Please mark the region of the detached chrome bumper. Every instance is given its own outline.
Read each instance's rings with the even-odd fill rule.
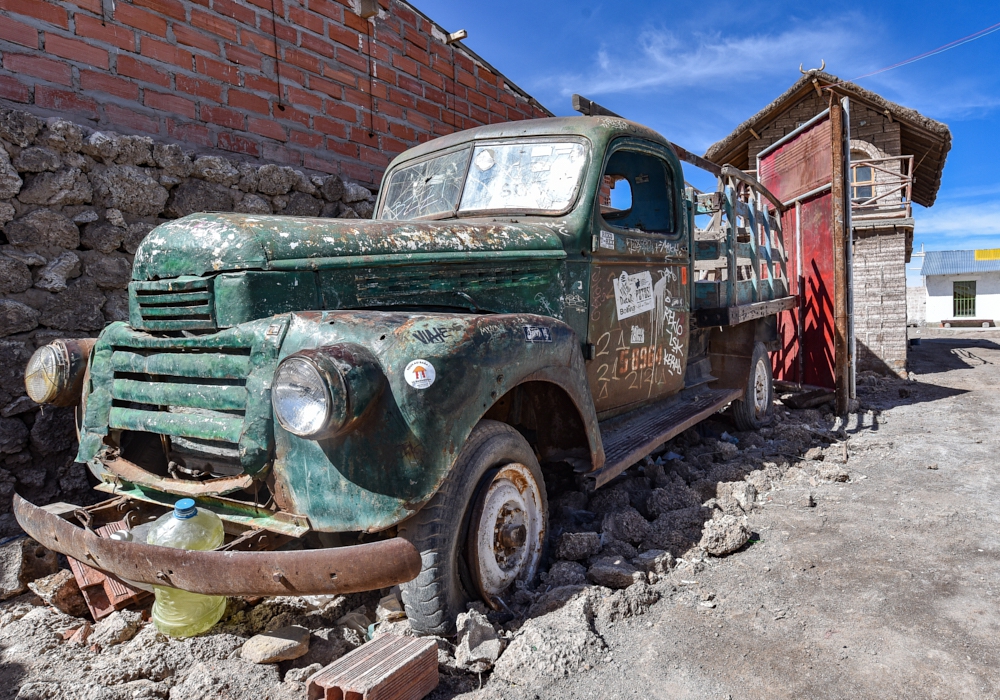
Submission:
[[[171,587],[202,594],[238,596],[264,596],[342,594],[379,589],[406,582],[416,577],[421,567],[421,557],[413,545],[401,537],[358,545],[314,550],[249,552],[243,551],[190,551],[103,538],[25,500],[15,494],[12,507],[18,523],[33,538],[44,546],[95,568],[129,581]]]

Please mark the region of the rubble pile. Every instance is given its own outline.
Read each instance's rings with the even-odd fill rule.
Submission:
[[[575,483],[570,473],[551,472],[550,552],[536,583],[514,589],[496,611],[476,603],[458,618],[455,638],[436,638],[442,683],[432,698],[479,689],[487,680],[496,691],[586,670],[609,657],[604,632],[624,619],[642,615],[662,599],[710,608],[717,604],[712,595],[690,590],[687,580],[721,557],[753,544],[752,513],[773,501],[802,509],[814,506],[816,485],[850,481],[841,422],[817,409],[786,411],[779,406],[773,425],[755,433],[735,432],[726,419],[708,420],[670,442],[597,492],[588,493]],[[321,668],[382,633],[412,635],[395,591],[301,598],[231,599],[225,616],[210,632],[192,639],[174,640],[156,632],[145,611],[121,610],[95,623],[78,610],[67,615],[73,594],[58,585],[66,576],[53,555],[24,537],[0,545],[7,575],[0,612],[0,663],[12,679],[0,696],[22,700],[53,697],[132,698],[266,697],[274,699],[306,697],[306,680]]]
[[[127,287],[136,248],[150,230],[166,220],[202,211],[350,218],[370,218],[375,196],[367,188],[334,175],[314,176],[282,165],[242,162],[215,155],[197,155],[151,138],[98,131],[57,118],[43,120],[23,111],[0,108],[0,359],[0,528],[0,538],[18,531],[9,510],[14,487],[35,504],[58,500],[81,503],[93,498],[83,466],[73,462],[76,444],[73,409],[40,408],[25,395],[22,370],[35,349],[57,338],[93,335],[108,322],[128,319]]]

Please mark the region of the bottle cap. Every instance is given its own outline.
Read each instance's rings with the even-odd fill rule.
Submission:
[[[197,514],[197,509],[195,506],[195,500],[188,498],[184,498],[176,502],[173,514],[175,518],[182,519],[187,519],[193,517]]]

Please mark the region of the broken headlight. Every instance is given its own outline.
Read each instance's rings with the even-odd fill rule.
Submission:
[[[28,395],[35,403],[62,406],[70,406],[79,402],[89,353],[95,343],[94,339],[85,338],[80,339],[56,340],[49,344],[37,349],[30,359],[25,370],[25,387]]]
[[[317,349],[301,351],[287,357],[278,365],[272,387],[272,402],[277,420],[284,429],[296,435],[314,439],[328,437],[342,431],[361,417],[373,400],[381,391],[385,378],[376,359],[363,347],[351,344],[340,344]]]

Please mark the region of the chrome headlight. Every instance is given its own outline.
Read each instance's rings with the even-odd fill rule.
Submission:
[[[25,372],[25,387],[28,395],[35,403],[62,406],[70,406],[79,402],[83,379],[89,354],[95,342],[93,338],[57,340],[36,350],[28,362]]]
[[[381,391],[385,378],[375,358],[364,348],[351,344],[340,344],[317,349],[301,351],[287,357],[279,363],[272,386],[272,402],[276,418],[284,429],[298,436],[317,439],[336,434],[361,417]]]

